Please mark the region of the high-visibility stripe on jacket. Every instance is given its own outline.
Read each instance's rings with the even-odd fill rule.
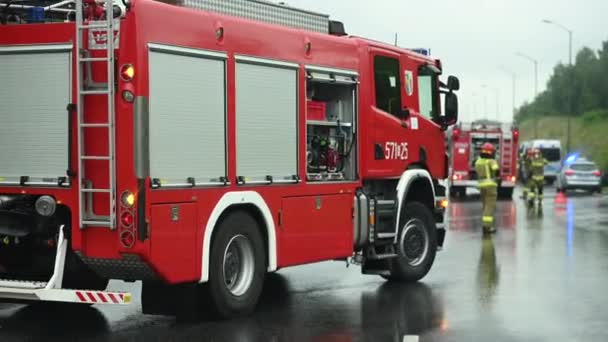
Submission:
[[[548,164],[547,160],[541,157],[542,158],[533,158],[530,163],[530,167],[531,173],[534,176],[544,176],[544,166]]]
[[[475,162],[475,168],[478,176],[478,180],[479,187],[484,187],[497,186],[494,176],[496,172],[499,168],[497,163],[494,159],[488,158],[480,158]]]

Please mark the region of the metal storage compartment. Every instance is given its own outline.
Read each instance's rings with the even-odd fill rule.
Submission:
[[[149,62],[150,76],[150,119],[150,177],[159,180],[157,185],[170,186],[205,185],[224,182],[220,179],[226,176],[226,90],[225,55],[220,53],[154,44],[150,44]]]
[[[298,105],[297,90],[297,64],[286,63],[247,57],[237,57],[236,72],[236,151],[237,175],[241,183],[293,182],[297,180],[298,133],[297,126]]]
[[[68,169],[68,147],[69,138],[67,105],[71,102],[71,59],[72,45],[0,46],[0,78],[3,83],[0,92],[0,184],[19,184],[22,180],[26,184],[42,183],[48,185],[57,184],[60,177],[65,177]]]

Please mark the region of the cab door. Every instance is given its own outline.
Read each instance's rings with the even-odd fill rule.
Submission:
[[[408,122],[409,126],[409,146],[410,163],[424,164],[435,178],[441,177],[445,171],[445,137],[444,132],[438,123],[441,113],[439,87],[439,75],[441,71],[435,66],[424,60],[415,58],[410,55],[402,55],[400,60],[402,68],[403,87],[403,105],[409,112]]]
[[[411,142],[411,131],[404,105],[403,77],[402,73],[403,67],[400,60],[400,55],[390,51],[377,48],[371,50],[371,73],[373,77],[373,85],[371,109],[373,120],[374,158],[368,166],[368,174],[373,177],[398,177],[406,169],[411,159],[409,146]]]

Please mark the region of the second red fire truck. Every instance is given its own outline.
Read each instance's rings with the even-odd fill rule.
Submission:
[[[489,120],[478,120],[471,123],[460,123],[452,128],[449,143],[451,162],[451,175],[449,183],[451,196],[466,196],[466,189],[470,187],[477,187],[477,178],[474,165],[480,153],[481,146],[487,142],[493,144],[496,149],[496,156],[500,169],[500,181],[497,195],[502,198],[511,198],[516,184],[519,130],[511,125]]]
[[[98,1],[76,0],[40,7],[36,1],[20,1],[4,8],[0,28],[0,231],[0,298],[12,300],[38,300],[106,304],[128,304],[131,294],[105,291],[108,279],[143,280],[142,305],[145,313],[173,313],[186,307],[212,311],[223,318],[251,313],[260,295],[265,274],[285,267],[327,260],[345,260],[362,265],[362,271],[397,281],[417,281],[427,274],[444,239],[445,188],[438,181],[447,177],[448,164],[443,132],[457,121],[459,79],[449,76],[444,84],[440,79],[443,68],[439,60],[409,50],[361,38],[347,36],[342,25],[324,15],[257,0],[187,0],[176,5],[149,0]]]

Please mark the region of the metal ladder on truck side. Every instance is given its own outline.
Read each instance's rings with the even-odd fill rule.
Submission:
[[[502,158],[502,168],[501,172],[505,174],[511,174],[513,168],[512,159],[512,152],[513,154],[512,147],[512,138],[503,138],[502,143],[501,160]]]
[[[114,51],[115,47],[114,34],[115,22],[113,16],[113,7],[112,0],[105,0],[105,16],[105,20],[89,20],[84,17],[85,4],[86,0],[76,0],[76,24],[77,100],[76,104],[78,132],[78,172],[79,192],[78,196],[80,228],[84,229],[88,226],[99,226],[108,227],[113,230],[116,226],[116,180],[115,145],[115,60]],[[88,186],[86,176],[85,164],[86,160],[99,160],[106,161],[109,182],[107,187],[97,189],[94,185]],[[84,110],[86,101],[90,96],[99,96],[107,98],[108,109],[106,122],[87,122]],[[85,137],[92,130],[103,130],[107,130],[108,134],[107,149],[108,155],[85,155]],[[93,63],[107,63],[107,83],[94,87],[85,80],[84,67]],[[106,39],[105,56],[101,57],[90,57],[90,51],[87,47],[90,41],[85,45],[84,37],[89,38],[91,30],[105,34]],[[94,215],[92,201],[95,193],[103,193],[109,195],[109,216]],[[95,1],[96,4],[104,3]],[[92,75],[87,76],[92,80]]]

